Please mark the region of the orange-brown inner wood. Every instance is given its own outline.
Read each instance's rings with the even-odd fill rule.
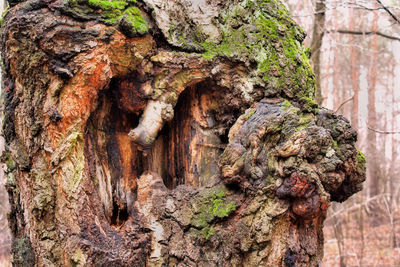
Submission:
[[[100,94],[98,108],[91,116],[88,126],[88,133],[89,143],[91,147],[87,149],[88,153],[96,153],[101,158],[99,162],[93,162],[92,170],[103,169],[102,173],[109,172],[110,188],[113,205],[109,205],[108,215],[115,224],[120,224],[119,214],[124,214],[130,205],[135,201],[138,178],[147,171],[156,172],[162,177],[167,188],[172,189],[179,185],[202,186],[207,185],[211,177],[219,172],[217,163],[223,147],[219,136],[215,133],[214,128],[218,124],[214,115],[225,92],[214,87],[208,82],[203,82],[185,89],[179,97],[176,107],[173,120],[164,126],[150,151],[145,154],[137,149],[136,145],[129,139],[128,134],[130,130],[136,127],[139,122],[139,115],[145,106],[142,92],[129,92],[126,86],[133,85],[130,90],[138,90],[135,81],[112,81],[109,89]],[[92,171],[95,177],[100,171]],[[107,180],[106,176],[95,178]]]

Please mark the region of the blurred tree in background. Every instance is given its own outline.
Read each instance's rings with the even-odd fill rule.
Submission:
[[[367,161],[367,181],[363,191],[352,197],[351,201],[341,204],[334,204],[330,210],[326,224],[325,259],[326,266],[330,266],[334,263],[344,266],[399,266],[400,258],[398,235],[400,219],[399,209],[400,197],[400,186],[398,149],[400,125],[399,85],[400,79],[400,26],[399,22],[400,10],[399,1],[337,1],[331,0],[311,1],[296,1],[288,0],[287,3],[295,20],[309,33],[305,43],[311,47],[313,66],[320,84],[321,94],[320,100],[322,104],[351,119],[351,123],[358,132],[358,148],[366,153]]]

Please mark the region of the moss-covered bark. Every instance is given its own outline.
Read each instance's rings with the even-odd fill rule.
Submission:
[[[355,148],[356,135],[346,119],[316,105],[314,99],[315,82],[302,41],[305,34],[290,18],[280,1],[199,1],[125,0],[117,1],[95,0],[30,0],[20,3],[14,2],[2,21],[1,47],[4,66],[4,135],[8,146],[2,160],[7,164],[8,186],[12,208],[10,222],[14,238],[13,247],[14,264],[18,266],[217,266],[316,266],[322,257],[322,227],[329,201],[343,201],[360,189],[365,176],[365,159]]]

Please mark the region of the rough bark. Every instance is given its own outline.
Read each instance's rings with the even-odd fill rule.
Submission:
[[[356,134],[346,119],[316,105],[314,99],[315,80],[301,43],[305,34],[290,18],[283,5],[277,1],[179,1],[31,0],[14,5],[5,15],[1,40],[4,65],[4,134],[7,146],[4,160],[7,164],[8,188],[12,210],[9,217],[13,236],[13,261],[16,266],[224,266],[317,266],[323,255],[323,223],[330,201],[343,201],[360,189],[365,176],[365,159],[355,148]]]

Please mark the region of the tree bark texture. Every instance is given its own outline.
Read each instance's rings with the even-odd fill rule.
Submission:
[[[17,266],[317,266],[323,255],[323,223],[330,201],[343,201],[360,189],[365,176],[365,159],[355,148],[356,134],[345,118],[318,106],[314,100],[315,80],[302,44],[305,34],[290,18],[284,6],[278,1],[227,1],[147,0],[143,1],[69,0],[31,0],[23,2],[13,1],[2,23],[2,55],[4,66],[4,134],[7,146],[2,160],[7,163],[8,187],[12,209],[9,218],[13,236],[13,264]]]

